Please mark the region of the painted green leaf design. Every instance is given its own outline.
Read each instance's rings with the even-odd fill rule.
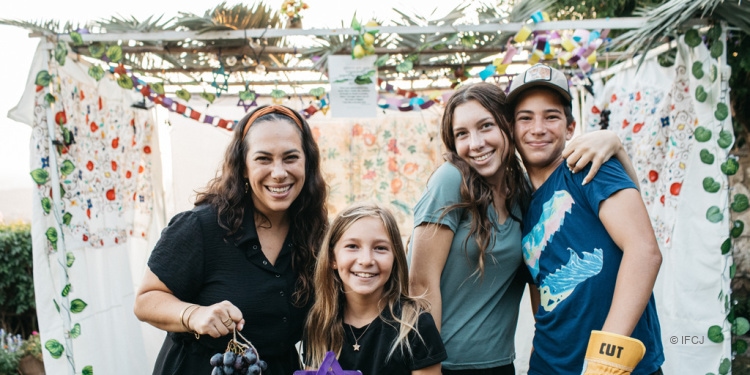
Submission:
[[[86,366],[82,369],[82,375],[92,375],[94,374],[93,369],[94,368],[90,365]]]
[[[732,351],[739,355],[743,354],[747,351],[748,347],[748,346],[747,342],[741,339],[737,339],[732,345]]]
[[[65,192],[66,192],[62,183],[60,185],[60,197],[64,197],[65,196]]]
[[[314,88],[309,91],[309,94],[314,97],[319,98],[323,97],[325,94],[326,93],[325,88],[321,87],[316,87],[318,88]]]
[[[725,120],[728,116],[729,112],[729,110],[726,104],[722,102],[718,103],[717,104],[716,109],[714,113],[716,119],[720,121],[721,121]]]
[[[737,194],[734,196],[734,200],[731,205],[732,210],[736,212],[742,212],[748,209],[749,205],[748,198],[746,195],[742,194]]]
[[[695,130],[694,133],[695,139],[699,142],[705,142],[709,140],[711,138],[712,134],[711,130],[708,129],[702,126],[698,126]]]
[[[713,164],[714,160],[714,155],[710,153],[707,149],[702,149],[699,154],[700,156],[701,161],[706,164]]]
[[[87,306],[87,305],[83,300],[79,299],[75,299],[70,302],[70,311],[73,313],[79,313],[83,311]]]
[[[68,52],[68,51],[67,47],[65,43],[61,41],[59,41],[56,46],[54,53],[54,57],[56,61],[57,61],[59,65],[64,66]]]
[[[63,134],[63,140],[65,145],[69,145],[72,144],[73,140],[73,134],[69,129],[64,127],[62,130]]]
[[[74,264],[75,260],[75,256],[73,253],[69,252],[67,252],[66,255],[66,266],[69,268]]]
[[[35,83],[36,85],[45,86],[49,85],[50,82],[52,78],[50,74],[49,74],[47,70],[43,70],[39,72],[38,72],[36,77],[35,79]]]
[[[71,288],[71,284],[67,284],[63,289],[61,293],[61,296],[65,297],[69,295]]]
[[[156,94],[160,95],[164,95],[165,93],[163,82],[155,82],[150,84],[151,90],[155,92]]]
[[[41,206],[45,214],[50,214],[49,213],[51,209],[51,200],[47,197],[45,197],[41,199]]]
[[[413,62],[408,60],[407,60],[398,64],[396,68],[397,72],[404,73],[411,71],[413,68]]]
[[[117,82],[119,86],[125,89],[132,89],[133,87],[133,83],[131,78],[127,75],[123,74],[118,77]]]
[[[55,248],[56,250],[56,244],[58,237],[57,230],[53,227],[49,227],[45,233],[45,235],[49,242],[51,242]]]
[[[711,341],[715,343],[719,343],[723,341],[724,339],[724,335],[723,335],[721,327],[717,325],[712,325],[708,330],[707,335],[710,341]]]
[[[63,216],[63,224],[66,225],[70,225],[71,219],[72,219],[72,215],[70,212],[66,212]]]
[[[710,53],[711,57],[716,58],[718,58],[722,56],[724,49],[723,44],[718,42],[712,43],[712,44],[710,48]]]
[[[45,169],[41,168],[37,168],[39,169],[32,170],[30,173],[33,180],[37,185],[41,185],[43,184],[48,180],[49,176],[48,172]]]
[[[705,90],[702,85],[699,85],[696,89],[695,93],[695,97],[697,101],[702,103],[706,101],[708,94]]]
[[[743,233],[744,229],[744,222],[740,220],[735,220],[733,223],[732,229],[730,230],[730,234],[733,238],[737,238]]]
[[[175,95],[179,98],[185,101],[189,101],[190,100],[192,96],[190,92],[184,89],[180,89],[175,92]],[[242,93],[240,93],[240,97],[242,97]]]
[[[729,279],[734,278],[734,277],[736,273],[736,264],[732,264],[729,268]]]
[[[736,174],[739,168],[739,164],[737,160],[733,158],[728,158],[725,162],[721,164],[720,168],[722,172],[723,173],[729,176]]]
[[[386,54],[379,56],[376,60],[373,66],[380,67],[385,66],[390,57],[390,54]]]
[[[61,357],[64,351],[64,348],[62,344],[56,340],[55,339],[51,339],[51,340],[46,341],[44,346],[49,352],[52,357],[56,359]]]
[[[698,61],[697,61],[693,63],[692,68],[692,72],[693,76],[697,79],[701,79],[704,75],[703,66],[702,62]]]
[[[79,323],[76,323],[71,329],[69,333],[71,338],[76,338],[80,336],[81,332],[81,327]]]
[[[718,75],[718,70],[716,65],[712,64],[711,63],[709,70],[709,78],[711,82],[715,82],[716,79]]]
[[[105,52],[105,46],[100,43],[97,42],[92,44],[88,47],[90,55],[95,58],[101,58],[102,54],[103,56]]]
[[[706,33],[706,36],[710,41],[715,42],[713,41],[718,41],[722,31],[721,25],[717,23],[718,24],[714,24]]]
[[[721,130],[719,134],[719,138],[717,141],[718,145],[722,148],[726,148],[730,147],[733,141],[733,136],[731,132],[725,130]]]
[[[75,165],[71,161],[66,159],[67,160],[64,160],[60,168],[60,170],[61,174],[66,175],[66,176],[71,174],[75,169]]]
[[[721,187],[720,183],[716,181],[711,177],[707,177],[705,178],[704,178],[702,183],[705,191],[711,193],[715,193],[719,191]]]
[[[122,48],[118,45],[113,45],[109,47],[108,47],[106,51],[106,55],[107,57],[111,62],[118,63],[122,60]]]
[[[717,223],[721,221],[723,218],[723,214],[722,214],[720,209],[716,206],[712,206],[707,210],[706,214],[706,218],[709,222],[713,223]]]
[[[287,96],[286,92],[282,90],[278,89],[273,89],[270,94],[272,98],[277,99],[281,99]]]
[[[55,97],[51,93],[47,93],[44,98],[45,102],[49,105],[54,104],[56,101]]]
[[[95,79],[96,81],[100,81],[103,77],[105,73],[103,69],[98,65],[93,65],[89,68],[88,72],[88,75]]]
[[[728,238],[722,243],[721,247],[721,251],[722,255],[725,255],[729,253],[731,249],[731,240],[732,239]]]
[[[80,33],[76,32],[77,31],[73,31],[69,34],[70,36],[72,41],[75,46],[79,46],[83,44],[83,39]]]
[[[686,44],[691,47],[695,47],[699,45],[702,41],[701,37],[696,29],[689,29],[685,34],[684,39]]]
[[[60,308],[59,305],[56,300],[53,299],[53,303],[58,313],[60,312]]]
[[[720,375],[727,375],[729,372],[731,368],[731,361],[727,358],[723,358],[718,370],[719,374]]]
[[[208,103],[213,103],[216,97],[215,94],[204,92],[200,94],[200,98],[201,97],[206,100],[210,102]]]

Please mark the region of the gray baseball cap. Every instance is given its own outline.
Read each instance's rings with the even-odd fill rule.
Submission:
[[[572,98],[569,89],[567,77],[560,71],[540,63],[534,65],[524,72],[517,75],[512,81],[509,92],[505,101],[513,106],[519,95],[530,88],[542,86],[548,87],[560,93],[567,102],[566,104],[571,104]]]

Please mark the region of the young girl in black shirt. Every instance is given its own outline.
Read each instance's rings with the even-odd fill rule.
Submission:
[[[409,296],[407,262],[401,237],[395,219],[388,210],[372,202],[350,206],[335,218],[324,240],[315,268],[315,302],[307,319],[304,344],[306,365],[310,368],[318,368],[328,350],[335,352],[343,369],[359,370],[365,375],[387,374],[422,375],[439,375],[442,363],[446,355],[439,333],[423,299]]]

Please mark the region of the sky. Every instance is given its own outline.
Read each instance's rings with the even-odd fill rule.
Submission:
[[[29,142],[31,131],[29,126],[7,118],[7,114],[19,101],[29,74],[29,68],[39,39],[29,37],[29,32],[22,28],[0,25],[0,50],[4,51],[0,60],[0,152],[0,190],[27,188],[33,187],[29,173]],[[92,20],[108,19],[112,16],[135,17],[142,21],[152,15],[164,15],[163,21],[184,11],[200,15],[218,5],[219,1],[207,2],[164,0],[135,0],[106,2],[87,0],[71,2],[52,0],[23,0],[14,2],[13,6],[4,7],[0,18],[14,20],[34,21],[41,20],[56,20],[63,24],[67,21],[82,23]],[[330,28],[340,26],[342,19],[347,26],[356,10],[357,19],[366,21],[374,17],[383,20],[395,18],[396,14],[392,8],[427,16],[437,9],[436,15],[445,15],[459,2],[455,0],[408,0],[347,1],[335,0],[305,0],[310,7],[303,14],[303,28]],[[284,0],[266,0],[265,4],[278,8]],[[226,4],[230,6],[239,2],[229,0]],[[244,2],[250,6],[256,2]]]

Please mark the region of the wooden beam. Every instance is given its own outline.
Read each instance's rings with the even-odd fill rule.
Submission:
[[[112,42],[129,40],[150,41],[210,40],[270,38],[292,36],[323,36],[346,35],[358,35],[359,31],[349,28],[309,29],[272,29],[255,29],[214,31],[201,33],[196,31],[170,31],[80,34],[84,42]],[[647,18],[641,17],[614,18],[583,20],[573,20],[542,22],[534,24],[524,22],[512,23],[497,23],[454,25],[426,26],[381,26],[370,28],[384,34],[433,34],[438,33],[451,34],[463,32],[515,32],[525,25],[537,30],[596,29],[633,29],[641,27],[647,22]],[[56,37],[63,41],[72,41],[68,34],[61,35],[48,33],[31,33],[30,37],[42,37],[51,36]]]

